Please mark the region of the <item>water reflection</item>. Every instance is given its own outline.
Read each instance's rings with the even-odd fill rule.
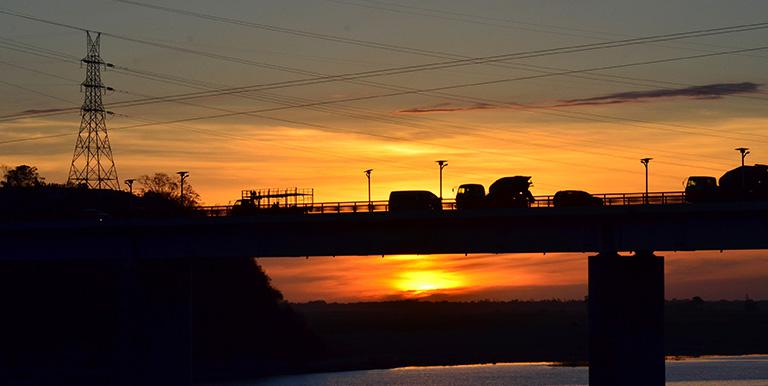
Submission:
[[[369,386],[415,384],[428,386],[439,385],[588,385],[588,369],[584,367],[572,367],[554,366],[550,363],[511,363],[507,364],[451,366],[447,367],[409,367],[385,370],[354,371],[269,378],[258,382],[241,383],[237,385],[268,385],[272,386],[295,385],[322,386],[329,385],[365,385]],[[706,357],[667,361],[667,384],[678,386],[707,385],[742,386],[768,385],[768,355],[754,355],[734,357]]]

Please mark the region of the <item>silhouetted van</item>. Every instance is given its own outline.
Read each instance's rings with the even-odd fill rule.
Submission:
[[[768,200],[768,165],[757,164],[753,166],[741,166],[727,172],[719,180],[720,186],[720,190],[724,199],[729,200]]]
[[[459,186],[456,195],[456,210],[476,209],[484,206],[485,194],[484,186],[480,184],[463,184]]]
[[[389,200],[389,212],[428,211],[434,212],[442,211],[442,205],[440,200],[436,195],[428,191],[415,190],[411,191],[394,191],[390,193]]]
[[[685,189],[685,201],[691,203],[707,202],[718,201],[718,189],[716,177],[706,176],[691,176],[687,178]]]
[[[567,207],[590,206],[599,206],[603,205],[602,199],[595,197],[588,192],[577,190],[565,190],[563,191],[558,191],[553,198],[553,205],[556,207]]]
[[[494,182],[489,188],[486,198],[486,206],[490,208],[522,208],[529,207],[535,200],[529,190],[531,184],[530,180],[531,176],[514,176],[510,177],[504,177]]]

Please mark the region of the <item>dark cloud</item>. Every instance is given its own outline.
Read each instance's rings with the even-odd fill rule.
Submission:
[[[430,292],[421,296],[414,296],[408,293],[392,294],[386,298],[389,300],[414,299],[429,301],[468,301],[491,300],[502,301],[513,300],[537,300],[548,299],[579,300],[584,299],[587,293],[587,283],[579,283],[577,284],[558,285],[522,286],[497,286],[473,290],[468,288],[448,290],[442,290]]]
[[[660,89],[614,93],[592,97],[563,100],[553,105],[540,107],[547,108],[606,105],[610,105],[639,102],[662,98],[684,98],[700,100],[710,100],[719,99],[724,96],[740,94],[755,93],[761,91],[762,84],[750,82],[742,82],[738,83],[720,83],[672,89]],[[464,112],[480,110],[489,110],[511,107],[484,103],[480,103],[461,105],[447,102],[428,106],[408,108],[396,111],[397,113],[408,114],[418,114]]]
[[[478,110],[484,110],[500,108],[495,105],[483,103],[476,103],[468,105],[457,105],[450,103],[441,103],[435,105],[423,107],[416,107],[397,111],[398,113],[411,114],[436,113],[445,112],[458,112]]]
[[[660,98],[678,98],[703,99],[718,99],[724,96],[730,95],[759,92],[762,85],[750,82],[742,82],[740,83],[722,83],[688,87],[675,89],[661,89],[638,91],[616,93],[594,97],[565,100],[560,104],[553,107],[602,105],[628,103],[642,100]]]
[[[37,114],[48,113],[64,111],[71,110],[71,108],[52,108],[50,109],[30,109],[22,111],[19,113],[16,114],[18,115]]]
[[[498,269],[509,269],[532,268],[531,271],[542,271],[545,266],[556,266],[556,272],[573,272],[573,262],[586,264],[587,256],[568,257],[560,259],[543,256],[537,256],[533,258],[509,258],[497,256],[493,256],[490,258],[483,258],[472,260],[461,260],[453,257],[449,264],[450,270],[454,272],[460,272],[468,270],[486,271],[490,265]]]

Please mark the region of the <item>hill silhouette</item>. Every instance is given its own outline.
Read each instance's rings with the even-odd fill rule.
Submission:
[[[307,371],[303,363],[323,349],[304,322],[282,298],[282,294],[270,285],[268,277],[252,259],[219,261],[204,259],[106,263],[92,261],[4,262],[0,270],[0,301],[3,316],[0,320],[0,372],[4,384],[184,384],[195,382],[251,378],[274,374]]]

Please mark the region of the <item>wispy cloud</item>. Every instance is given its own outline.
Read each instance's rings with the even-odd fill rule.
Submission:
[[[762,85],[750,82],[743,82],[739,83],[721,83],[672,89],[660,89],[637,91],[623,92],[593,97],[564,100],[559,104],[553,107],[585,106],[630,103],[645,100],[661,98],[717,99],[730,95],[752,93],[760,91]]]
[[[742,82],[738,83],[720,83],[679,88],[671,88],[622,92],[591,97],[563,100],[558,101],[553,104],[546,105],[529,106],[533,108],[540,108],[544,109],[553,108],[582,106],[611,105],[640,102],[650,100],[665,98],[682,98],[704,100],[718,99],[730,95],[754,93],[761,91],[762,84],[750,82]],[[461,104],[450,103],[446,102],[427,106],[413,107],[396,111],[401,114],[420,114],[465,112],[483,110],[508,109],[523,106],[510,103],[497,105],[485,103]]]
[[[72,110],[70,109],[72,108],[51,108],[47,109],[30,109],[24,110],[18,113],[16,113],[16,115],[29,114],[38,114],[49,113]]]
[[[459,105],[451,103],[440,103],[435,105],[420,107],[415,107],[397,111],[397,113],[410,114],[440,113],[453,112],[458,112],[480,110],[496,109],[500,106],[484,103],[476,103],[465,105]]]

